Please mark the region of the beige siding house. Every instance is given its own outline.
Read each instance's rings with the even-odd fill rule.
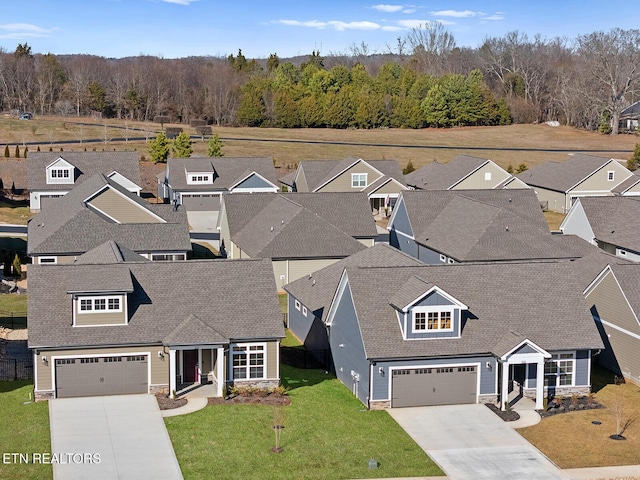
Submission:
[[[142,393],[179,395],[184,391],[206,385],[211,396],[223,396],[227,384],[273,387],[279,384],[279,343],[284,334],[278,303],[273,291],[272,267],[268,260],[227,261],[218,260],[153,263],[114,242],[107,242],[79,258],[75,264],[46,266],[35,265],[30,269],[29,302],[29,345],[34,355],[35,396],[37,400],[69,397]],[[166,282],[157,279],[180,278],[168,288]]]
[[[546,209],[561,213],[567,213],[571,207],[576,198],[588,196],[612,196],[617,187],[633,175],[619,160],[582,154],[576,154],[564,162],[547,162],[517,175],[519,179],[534,189],[540,202]]]
[[[225,196],[218,221],[220,236],[221,252],[231,259],[252,258],[268,258],[272,261],[275,284],[280,291],[286,283],[310,274],[343,258],[373,245],[377,234],[369,209],[367,198],[364,193],[324,192],[326,193],[250,194]]]
[[[417,190],[452,190],[522,188],[529,188],[527,185],[490,160],[464,155],[460,155],[446,163],[433,162],[405,176],[407,186]]]

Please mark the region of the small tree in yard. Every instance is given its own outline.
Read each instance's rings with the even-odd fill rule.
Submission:
[[[170,149],[169,142],[164,133],[160,132],[155,139],[149,142],[149,151],[152,161],[155,163],[161,162],[162,163],[166,163],[169,153]]]
[[[4,184],[2,178],[0,178],[0,191],[3,190],[4,190]]]
[[[528,170],[528,166],[524,163],[522,163],[516,168],[515,173],[518,174],[522,173]]]
[[[14,257],[12,265],[13,265],[13,273],[15,277],[20,277],[21,275],[21,262],[18,254],[16,253]]]
[[[222,153],[222,148],[224,144],[221,140],[218,134],[216,132],[210,139],[208,143],[207,150],[207,156],[212,157],[220,157],[224,156],[223,151]]]
[[[416,170],[411,160],[409,160],[406,166],[402,171],[404,175],[406,175]]]
[[[4,156],[7,158],[11,157],[10,156],[10,152],[8,144],[7,146],[6,144],[5,149]]]
[[[190,135],[185,132],[180,132],[174,140],[172,149],[173,153],[176,158],[186,158],[191,156],[192,152],[192,147]]]
[[[635,147],[632,157],[627,161],[627,165],[626,165],[629,170],[633,171],[637,170],[640,166],[640,143],[638,143]]]
[[[16,145],[15,152],[15,158],[20,158],[20,154],[19,145]]]

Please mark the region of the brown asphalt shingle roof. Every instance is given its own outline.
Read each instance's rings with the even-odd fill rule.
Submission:
[[[219,343],[222,337],[235,340],[280,338],[284,336],[282,317],[274,290],[274,280],[271,260],[191,260],[174,262],[145,262],[123,263],[107,266],[115,272],[129,272],[135,291],[128,295],[127,309],[130,316],[129,325],[86,328],[73,327],[71,319],[72,296],[67,293],[70,281],[92,283],[97,271],[106,270],[106,266],[84,265],[30,265],[29,292],[29,344],[30,348],[150,344],[191,341],[195,320],[184,322],[193,316],[209,328],[200,330],[199,343]]]
[[[424,190],[447,190],[467,176],[488,162],[490,160],[464,155],[459,155],[445,164],[437,162],[433,162],[405,176],[407,185]]]
[[[393,178],[405,186],[405,180],[400,166],[396,160],[364,160],[353,157],[350,157],[343,160],[305,160],[300,162],[299,167],[303,169],[309,190],[313,191],[339,174],[353,164],[360,160],[368,164],[372,167],[378,170],[385,176]]]
[[[70,190],[94,175],[100,173],[107,175],[114,171],[116,171],[137,185],[141,185],[138,152],[29,152],[27,160],[28,179],[27,187],[30,191],[41,190]],[[74,184],[46,184],[46,167],[60,157],[76,167],[76,179]]]

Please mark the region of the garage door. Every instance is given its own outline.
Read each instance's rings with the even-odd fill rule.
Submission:
[[[187,210],[194,211],[219,211],[220,207],[220,196],[217,194],[181,194],[181,202]]]
[[[143,355],[127,356],[93,357],[56,359],[56,398],[108,395],[148,393],[148,356]]]
[[[424,406],[454,404],[476,403],[477,381],[477,368],[473,366],[461,366],[457,367],[424,368],[414,369],[400,369],[392,371],[392,407]]]
[[[41,195],[40,198],[40,208],[42,212],[45,208],[48,208],[57,201],[57,199],[61,198],[63,195]]]

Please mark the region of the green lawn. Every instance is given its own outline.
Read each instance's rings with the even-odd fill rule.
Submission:
[[[13,312],[15,315],[22,316],[27,316],[27,298],[28,298],[26,294],[21,295],[13,294],[0,294],[0,317],[4,312],[9,313]]]
[[[0,202],[0,223],[4,223],[22,225],[26,225],[28,219],[35,214],[30,212],[28,206],[24,206],[16,207],[4,202]]]
[[[29,395],[33,389],[33,383],[29,381],[18,381],[12,382],[0,381],[0,410],[2,417],[0,424],[0,453],[18,453],[29,454],[29,459],[33,453],[50,453],[51,449],[49,425],[48,402],[43,402],[23,404],[29,401]],[[39,464],[14,464],[10,463],[0,465],[0,479],[32,479],[37,480],[53,478],[51,465]]]
[[[406,477],[438,475],[444,474],[385,411],[369,411],[334,377],[317,370],[300,370],[281,365],[282,383],[290,389],[291,405],[284,407],[256,405],[213,405],[189,415],[165,418],[166,424],[185,479],[215,478],[219,477],[253,479],[326,479],[349,478]],[[272,426],[276,423],[284,425],[280,443],[285,451],[276,455],[269,450],[276,444]],[[377,469],[368,469],[369,459],[376,459],[379,465]]]
[[[280,293],[279,292],[278,297],[280,308],[282,313],[287,313],[288,311],[288,294],[284,293]]]

